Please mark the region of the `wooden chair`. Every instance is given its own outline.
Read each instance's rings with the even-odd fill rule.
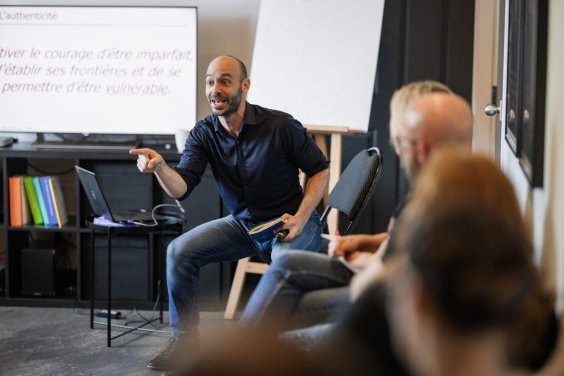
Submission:
[[[358,153],[351,161],[341,175],[337,183],[329,195],[327,201],[327,206],[320,219],[324,227],[330,211],[335,208],[345,215],[348,221],[347,227],[343,234],[349,234],[370,198],[382,169],[383,157],[379,148],[374,147]],[[267,263],[253,261],[248,257],[238,261],[224,316],[225,319],[233,319],[236,311],[247,273],[264,274],[268,268]]]
[[[258,274],[264,274],[268,268],[268,264],[261,262],[251,261],[251,256],[238,261],[237,266],[231,287],[224,315],[224,319],[233,319],[244,285],[247,273]]]

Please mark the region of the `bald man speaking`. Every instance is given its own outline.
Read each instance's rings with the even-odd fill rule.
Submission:
[[[180,200],[185,199],[199,183],[206,168],[210,166],[223,201],[230,215],[203,224],[183,234],[171,242],[167,249],[166,272],[169,300],[170,325],[172,337],[167,346],[146,366],[155,370],[170,370],[178,367],[197,350],[199,313],[197,306],[200,268],[208,263],[231,261],[255,255],[261,256],[268,262],[272,256],[284,250],[295,249],[318,251],[321,243],[321,225],[315,209],[326,189],[328,182],[328,162],[300,122],[288,114],[248,103],[245,97],[251,85],[244,62],[232,56],[219,56],[208,65],[205,81],[205,90],[212,114],[197,123],[191,131],[178,165],[172,169],[153,149],[132,149],[129,154],[138,156],[137,165],[141,172],[154,174],[162,187],[170,196]],[[274,231],[286,230],[286,237],[277,237],[273,231],[271,238],[256,240],[248,236],[248,230],[262,223],[280,217],[284,218],[284,224]],[[300,185],[298,175],[300,169],[309,177],[304,191]]]

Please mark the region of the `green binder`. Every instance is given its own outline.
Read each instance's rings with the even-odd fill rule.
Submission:
[[[29,203],[34,223],[37,225],[43,225],[43,220],[34,186],[33,179],[31,176],[25,176],[24,179],[24,186]]]

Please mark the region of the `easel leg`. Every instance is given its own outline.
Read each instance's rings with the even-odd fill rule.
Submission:
[[[327,202],[328,192],[330,192],[336,184],[341,174],[342,160],[342,133],[331,133],[331,137],[330,150],[328,151],[327,142],[326,144],[325,134],[321,133],[318,133],[314,135],[316,143],[325,156],[331,161],[330,166],[330,177],[328,190],[324,197],[324,205],[327,206]],[[329,215],[327,221],[328,228],[330,233],[334,234],[338,228],[338,212],[334,209]]]
[[[331,159],[330,169],[329,192],[333,189],[337,182],[340,176],[341,171],[342,159],[342,134],[332,133],[331,138],[330,161]],[[328,217],[327,222],[330,234],[335,234],[338,229],[338,210],[332,210]]]

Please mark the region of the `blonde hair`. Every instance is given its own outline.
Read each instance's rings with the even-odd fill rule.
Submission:
[[[453,92],[445,85],[439,82],[430,80],[426,80],[424,81],[419,81],[407,84],[394,92],[390,102],[390,119],[389,123],[390,131],[390,142],[397,154],[399,150],[399,136],[405,110],[411,101],[425,94],[438,92],[449,93]]]

